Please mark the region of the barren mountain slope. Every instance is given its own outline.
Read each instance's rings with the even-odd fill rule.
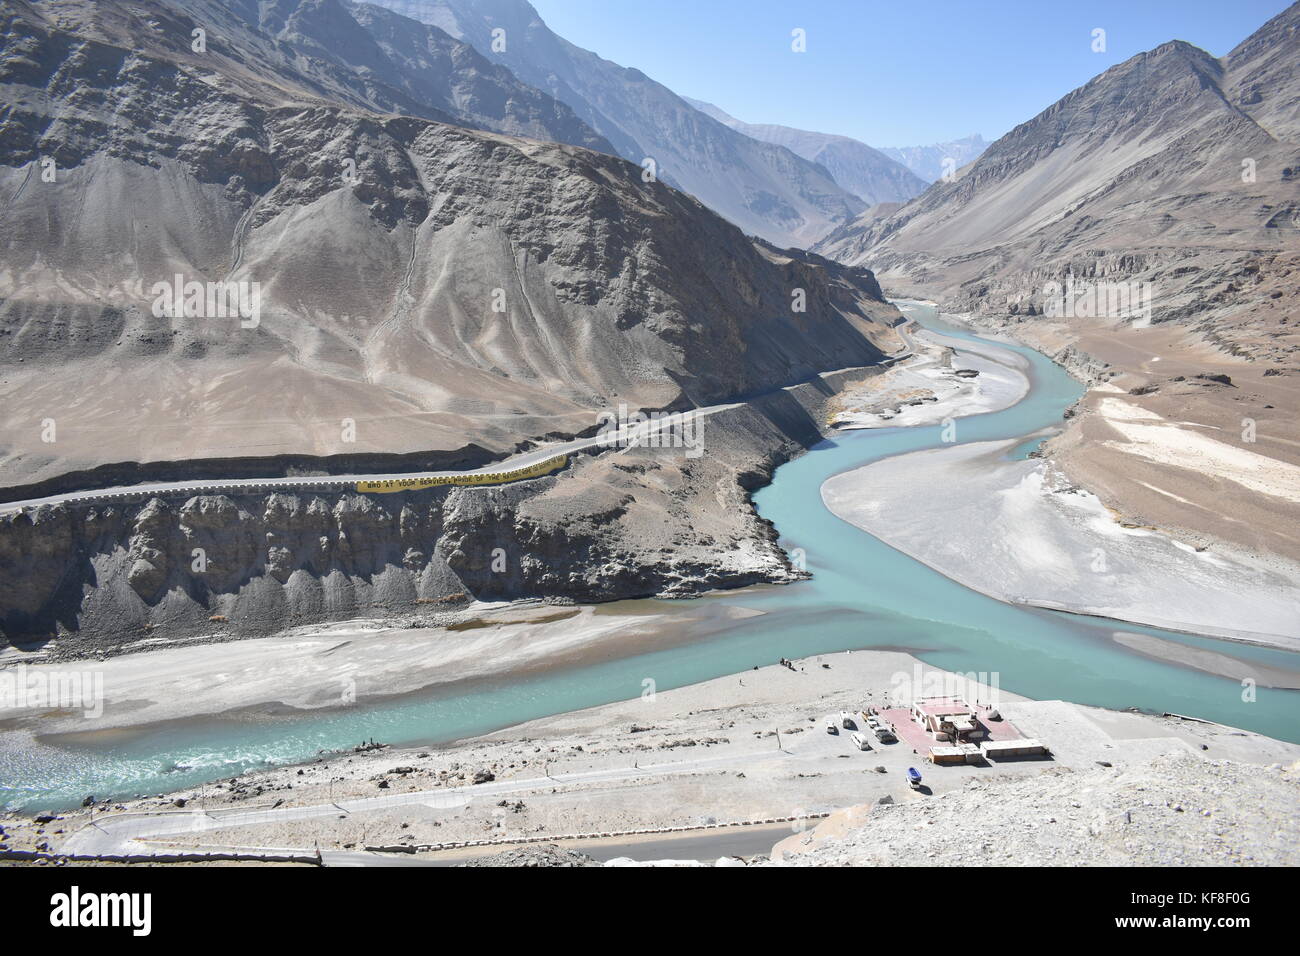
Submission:
[[[637,164],[652,158],[657,176],[686,191],[745,231],[783,247],[806,247],[865,208],[860,199],[834,180],[825,169],[784,148],[744,136],[696,109],[672,91],[635,69],[622,67],[574,45],[550,31],[527,0],[377,0],[381,5],[437,26],[506,66],[522,79],[572,107],[580,117],[614,145],[619,154]],[[506,44],[504,50],[493,52],[494,42]]]
[[[891,293],[927,296],[984,324],[1001,326],[1068,363],[1094,382],[1109,380],[1108,391],[1090,391],[1068,431],[1046,448],[1077,482],[1095,491],[1130,523],[1170,529],[1200,547],[1215,539],[1254,550],[1300,556],[1294,513],[1300,496],[1300,335],[1297,289],[1300,272],[1300,146],[1293,107],[1300,95],[1300,5],[1293,5],[1220,60],[1182,41],[1170,42],[1110,69],[995,143],[953,183],[940,182],[897,212],[841,229],[816,248],[843,261],[873,267]],[[1286,493],[1261,494],[1248,477],[1261,468],[1278,469]],[[1105,301],[1121,283],[1151,309],[1116,309]],[[1067,302],[1051,284],[1068,285],[1072,277],[1079,295]]]
[[[269,93],[266,70],[225,72],[234,53],[201,60],[171,53],[190,32],[189,20],[165,20],[149,54],[57,28],[67,11],[5,0],[0,71],[7,106],[0,129],[0,192],[7,197],[0,262],[0,463],[6,484],[18,484],[109,461],[466,449],[475,443],[499,454],[530,438],[594,427],[598,410],[624,401],[634,408],[714,403],[808,378],[819,371],[878,360],[872,336],[885,335],[894,316],[869,273],[756,245],[690,197],[640,177],[640,168],[608,155],[335,105],[300,102],[311,77]],[[260,282],[260,321],[155,315],[156,282]],[[805,290],[807,311],[791,310],[796,288]],[[45,181],[43,157],[56,161],[54,182]],[[94,16],[107,23],[110,4],[98,4]]]
[[[335,0],[110,0],[91,4],[81,0],[52,0],[39,6],[41,11],[59,30],[183,65],[223,89],[273,104],[316,102],[425,117],[488,130],[611,151],[612,147],[565,106],[441,31],[377,7]]]
[[[1230,100],[1248,113],[1253,120],[1277,139],[1293,143],[1300,139],[1300,86],[1296,82],[1297,57],[1300,53],[1300,14],[1293,5],[1231,51],[1223,62],[1227,72],[1225,90]]]
[[[953,307],[995,313],[1042,306],[1046,282],[1066,276],[1150,281],[1159,284],[1154,320],[1192,319],[1229,344],[1251,332],[1236,315],[1233,322],[1216,321],[1267,296],[1294,263],[1299,182],[1295,168],[1297,145],[1264,128],[1227,97],[1232,78],[1216,59],[1177,40],[1113,68],[995,143],[953,183],[939,182],[892,217],[864,228],[844,227],[817,248],[846,262],[875,265],[892,290],[925,289]],[[1251,268],[1249,287],[1230,291],[1205,309],[1207,295]],[[1243,160],[1254,160],[1255,181],[1243,182]]]

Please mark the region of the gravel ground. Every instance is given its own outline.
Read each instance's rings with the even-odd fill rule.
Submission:
[[[602,865],[597,861],[588,855],[554,845],[509,850],[489,857],[468,861],[458,865],[468,867],[596,867]]]
[[[773,853],[774,866],[895,865],[1155,866],[1294,865],[1300,862],[1300,760],[1289,765],[1253,766],[1226,760],[1210,760],[1193,753],[1168,753],[1139,764],[1081,769],[1055,767],[1031,779],[1007,778],[967,781],[965,786],[932,799],[844,811],[808,833],[789,838]]]

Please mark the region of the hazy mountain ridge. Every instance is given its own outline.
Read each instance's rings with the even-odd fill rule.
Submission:
[[[959,169],[978,157],[989,145],[979,133],[967,137],[947,142],[923,146],[899,147],[880,147],[879,152],[905,166],[926,183],[932,183],[942,178],[946,168],[945,163],[951,161],[953,170]]]
[[[837,182],[870,205],[885,202],[902,202],[920,194],[928,185],[903,165],[864,143],[846,136],[820,133],[773,124],[751,124],[739,120],[712,104],[684,97],[691,105],[722,123],[754,139],[782,146],[802,157],[823,166]]]
[[[700,112],[668,88],[635,69],[622,67],[568,42],[550,31],[526,0],[379,0],[381,5],[435,25],[509,67],[518,77],[568,104],[590,126],[611,142],[623,157],[637,163],[653,159],[657,176],[688,192],[744,230],[782,247],[809,245],[865,208],[861,200],[820,167],[783,147],[753,139]],[[503,30],[504,52],[492,53],[493,30]]]

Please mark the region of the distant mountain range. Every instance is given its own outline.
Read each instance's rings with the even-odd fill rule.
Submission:
[[[730,127],[754,139],[782,146],[802,157],[825,167],[837,182],[871,205],[879,203],[905,201],[923,192],[928,183],[917,176],[904,164],[867,145],[849,137],[808,131],[779,125],[746,123],[731,116],[716,106],[707,102],[686,98],[688,103]]]
[[[671,90],[636,69],[623,67],[570,43],[550,30],[526,0],[378,0],[379,5],[432,25],[469,44],[493,62],[507,66],[519,79],[564,103],[613,146],[617,154],[640,165],[651,160],[658,177],[692,195],[746,231],[783,247],[809,245],[864,209],[864,202],[823,167],[778,144],[756,140],[701,112]]]
[[[902,164],[927,183],[932,183],[940,179],[947,168],[958,169],[980,156],[989,145],[978,133],[962,139],[926,146],[900,147],[881,147],[878,151]]]

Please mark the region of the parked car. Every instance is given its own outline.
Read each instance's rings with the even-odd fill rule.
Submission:
[[[836,735],[839,733],[839,729],[834,719],[830,719],[827,723],[826,728],[826,732],[832,735]]]
[[[897,738],[891,727],[882,724],[874,728],[874,732],[877,739],[883,743],[889,743],[896,742]]]
[[[866,736],[857,732],[851,734],[850,739],[857,749],[864,751],[871,749],[871,745]]]
[[[841,711],[839,716],[841,725],[844,729],[856,730],[856,725],[851,715],[846,711]]]

